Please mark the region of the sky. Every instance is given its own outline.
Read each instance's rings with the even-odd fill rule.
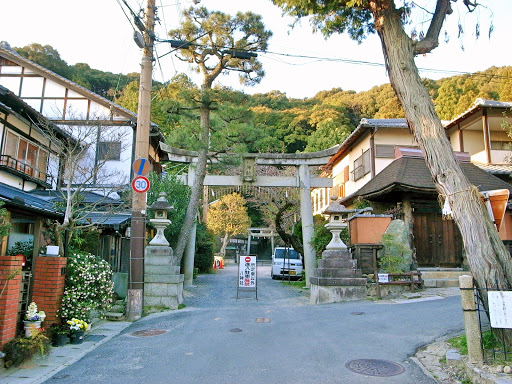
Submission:
[[[304,20],[294,28],[289,27],[293,19],[282,15],[281,10],[273,5],[270,0],[201,0],[200,6],[234,15],[238,11],[250,11],[262,15],[265,26],[274,32],[267,52],[259,54],[258,59],[262,62],[266,75],[261,83],[253,87],[241,87],[235,74],[220,77],[216,83],[232,87],[251,94],[277,90],[293,98],[313,97],[317,92],[334,88],[361,91],[389,82],[383,63],[382,49],[377,35],[372,35],[359,44],[353,41],[346,35],[335,35],[327,39],[313,31],[308,21]],[[0,26],[0,41],[6,41],[13,47],[21,47],[34,43],[52,46],[69,65],[82,61],[99,70],[126,74],[140,71],[141,51],[133,41],[133,26],[122,10],[128,12],[122,0],[17,0],[3,2]],[[492,66],[512,65],[510,50],[512,0],[480,0],[481,4],[492,4],[492,13],[484,7],[476,14],[467,15],[456,10],[445,22],[446,30],[450,37],[448,42],[442,41],[439,47],[431,53],[416,59],[422,77],[437,79],[451,76],[460,72],[470,72],[482,71]],[[155,62],[153,79],[162,82],[167,81],[182,71],[199,84],[200,80],[192,69],[171,54],[160,57],[172,50],[166,42],[156,45],[156,55],[160,58]],[[159,38],[166,39],[168,30],[179,27],[181,11],[193,5],[192,0],[156,0],[160,22],[154,30]],[[145,6],[145,0],[125,0],[136,13]],[[466,30],[462,40],[457,38],[457,24],[460,19]],[[475,39],[474,28],[476,16],[480,21],[481,37]],[[492,37],[487,38],[491,18],[493,25]],[[420,0],[419,3],[432,3],[434,0]]]

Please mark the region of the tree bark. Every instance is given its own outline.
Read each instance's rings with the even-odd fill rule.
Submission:
[[[201,198],[207,166],[207,162],[209,146],[210,126],[210,107],[209,90],[211,87],[211,82],[202,85],[201,90],[200,122],[201,130],[201,141],[202,145],[198,153],[196,170],[195,171],[195,183],[192,188],[189,202],[177,245],[175,251],[175,255],[180,263],[191,232],[192,227],[195,221]]]
[[[301,241],[293,234],[288,234],[282,227],[282,217],[285,211],[295,205],[288,201],[285,205],[279,208],[274,221],[277,232],[286,245],[291,245],[297,252],[301,254],[301,256],[304,268],[305,270],[304,257],[304,250]]]
[[[372,1],[372,11],[381,43],[391,84],[404,109],[407,120],[416,140],[423,151],[427,165],[431,173],[437,189],[443,201],[447,199],[453,213],[453,217],[461,233],[467,258],[478,287],[483,288],[511,289],[512,284],[512,265],[510,256],[499,236],[496,229],[480,199],[477,188],[469,183],[455,157],[441,122],[436,113],[433,103],[427,90],[422,83],[414,60],[415,42],[406,35],[403,29],[399,13],[392,0]]]
[[[225,232],[225,234],[223,238],[221,247],[220,252],[221,256],[224,257],[225,257],[227,247],[230,237],[230,236],[229,232]]]

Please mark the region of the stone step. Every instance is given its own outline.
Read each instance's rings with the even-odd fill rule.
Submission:
[[[184,275],[182,274],[147,274],[146,272],[145,277],[145,283],[156,283],[173,284],[177,284],[184,281]]]
[[[326,268],[316,268],[313,273],[313,276],[323,278],[334,278],[355,277],[360,278],[362,274],[361,269],[346,269]]]
[[[459,282],[458,278],[454,279],[423,279],[425,288],[442,288],[455,287],[459,287]]]
[[[125,300],[116,300],[115,305],[119,305],[124,307],[125,305]]]
[[[348,249],[344,249],[346,250],[324,250],[322,253],[322,259],[333,259],[348,260],[352,259],[352,255]]]
[[[348,260],[334,259],[322,259],[318,260],[318,268],[322,268],[326,269],[330,268],[339,269],[351,269],[356,268],[357,264],[357,260],[352,259]]]
[[[123,305],[118,305],[116,304],[114,305],[110,308],[109,312],[124,313],[125,309],[124,302]]]
[[[311,284],[322,286],[366,286],[367,280],[366,278],[331,278],[315,277],[311,277],[310,280]]]
[[[125,318],[124,313],[114,312],[104,312],[103,315],[107,320],[116,321],[123,321]]]

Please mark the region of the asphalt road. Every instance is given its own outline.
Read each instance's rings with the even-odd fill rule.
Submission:
[[[236,266],[228,266],[212,275],[200,275],[196,281],[197,286],[187,292],[185,309],[151,315],[136,322],[119,335],[90,353],[73,365],[59,372],[44,383],[62,384],[95,383],[177,383],[181,384],[196,383],[204,384],[215,383],[323,383],[366,383],[435,383],[409,359],[417,349],[441,336],[459,331],[463,328],[459,296],[401,304],[389,302],[361,301],[309,306],[308,293],[270,279],[270,267],[258,267],[258,301],[253,292],[244,292],[236,299]],[[356,359],[380,359],[400,364],[406,371],[395,376],[378,377],[355,373],[346,368],[346,363]],[[133,331],[160,330],[166,332],[158,335],[142,337],[132,336]]]

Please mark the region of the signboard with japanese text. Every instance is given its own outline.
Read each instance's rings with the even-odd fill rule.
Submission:
[[[512,328],[512,291],[488,291],[488,302],[489,306],[490,318],[491,327],[496,328]]]
[[[252,255],[253,256],[240,256],[239,271],[239,287],[250,288],[255,288],[257,283],[256,272],[256,256]]]
[[[389,281],[389,274],[385,273],[378,273],[378,282],[381,283],[388,283]]]

